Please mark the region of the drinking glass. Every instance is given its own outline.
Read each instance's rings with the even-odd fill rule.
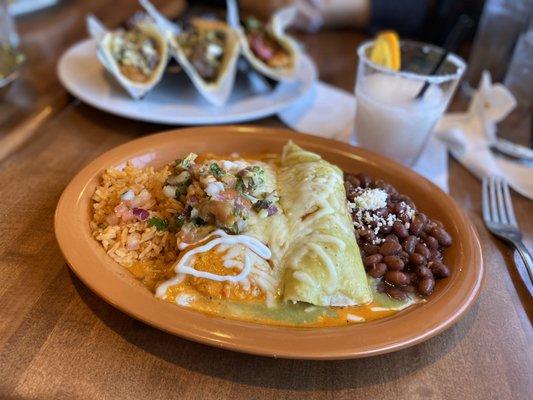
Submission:
[[[8,0],[0,0],[0,46],[5,48],[10,47],[17,47],[19,43],[19,39],[16,33],[14,22],[12,18],[9,13],[8,6]]]
[[[486,0],[470,55],[465,81],[472,88],[477,88],[483,70],[488,70],[491,74],[492,80],[500,83],[503,79],[518,36],[526,28],[529,15],[533,9],[533,2],[526,0]]]
[[[457,55],[449,54],[435,75],[429,75],[444,54],[444,50],[436,46],[404,39],[400,44],[402,71],[395,71],[372,62],[368,57],[374,42],[365,42],[358,49],[359,60],[355,91],[357,104],[355,122],[355,141],[359,145],[397,160],[408,165],[413,165],[421,154],[435,125],[446,109],[466,66],[465,62]],[[422,97],[416,98],[426,83],[428,86]]]

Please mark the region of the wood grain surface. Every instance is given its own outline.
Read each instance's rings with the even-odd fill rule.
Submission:
[[[131,121],[103,113],[70,98],[60,86],[55,75],[55,64],[62,51],[85,35],[83,19],[88,10],[94,12],[112,27],[137,8],[135,1],[61,1],[59,6],[18,20],[23,46],[30,59],[22,77],[0,101],[0,139],[44,107],[57,107],[56,112],[40,123],[32,139],[0,163],[0,399],[361,399],[533,399],[533,305],[515,272],[513,251],[490,235],[480,220],[480,186],[478,181],[456,162],[451,161],[450,182],[451,194],[467,212],[477,229],[482,243],[487,276],[480,298],[463,320],[444,333],[420,345],[392,354],[366,359],[329,362],[313,362],[270,359],[235,353],[190,342],[156,330],[121,313],[90,292],[68,269],[54,238],[53,215],[60,194],[77,171],[102,152],[139,136],[165,129],[161,126]],[[355,47],[365,36],[351,31],[332,31],[299,36],[318,65],[321,79],[347,90],[354,86]],[[528,247],[533,245],[533,203],[515,194],[513,200]],[[183,4],[179,2],[165,2],[165,12],[177,13]],[[257,122],[262,125],[281,126],[279,119],[271,118]],[[461,109],[460,100],[454,106]]]

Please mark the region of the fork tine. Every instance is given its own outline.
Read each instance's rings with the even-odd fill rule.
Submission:
[[[513,204],[512,202],[508,184],[505,181],[503,185],[504,202],[510,224],[516,226],[518,226],[517,222],[515,217]]]
[[[482,181],[482,212],[485,223],[486,223],[492,220],[491,219],[489,207],[489,179],[486,175]]]
[[[495,188],[497,196],[497,205],[499,213],[499,215],[501,223],[505,224],[509,224],[509,221],[506,210],[506,205],[504,201],[503,190],[504,182],[502,178],[500,177],[496,177],[495,180]]]
[[[491,176],[489,179],[489,199],[491,214],[491,221],[495,223],[499,223],[501,221],[500,220],[497,207],[497,197],[495,187],[494,177]]]

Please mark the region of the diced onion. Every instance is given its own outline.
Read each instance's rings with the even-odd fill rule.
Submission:
[[[167,185],[163,187],[163,192],[165,195],[166,196],[170,198],[175,198],[176,191],[176,187],[174,186]]]
[[[135,196],[133,190],[129,189],[121,195],[121,200],[125,201],[132,200]]]

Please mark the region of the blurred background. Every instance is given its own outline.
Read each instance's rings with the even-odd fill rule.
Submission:
[[[528,0],[406,0],[401,2],[392,0],[239,0],[242,15],[254,15],[267,19],[276,10],[289,4],[296,4],[299,11],[290,30],[317,64],[321,80],[349,91],[353,91],[353,83],[349,84],[345,77],[337,76],[349,65],[356,65],[355,48],[362,37],[371,37],[383,29],[394,29],[403,38],[411,38],[442,46],[459,17],[467,18],[470,24],[455,51],[469,63],[459,94],[466,100],[479,82],[482,70],[488,70],[495,82],[504,82],[518,100],[518,106],[503,123],[499,133],[505,137],[528,147],[532,146],[531,128],[533,43],[532,2]],[[64,92],[56,91],[55,65],[61,53],[85,35],[84,16],[90,12],[97,14],[107,8],[108,3],[104,1],[46,0],[0,0],[0,82],[1,92],[0,129],[6,131],[15,126],[30,112],[39,110],[41,103],[58,110],[67,100]],[[223,16],[225,12],[225,0],[171,0],[154,2],[166,15],[182,19],[201,14]],[[105,13],[108,26],[120,26],[139,8],[138,3],[133,0],[117,2],[116,14]],[[9,85],[21,72],[25,76],[15,84]],[[338,32],[345,32],[344,40],[339,40]],[[461,102],[451,106],[461,108]]]

